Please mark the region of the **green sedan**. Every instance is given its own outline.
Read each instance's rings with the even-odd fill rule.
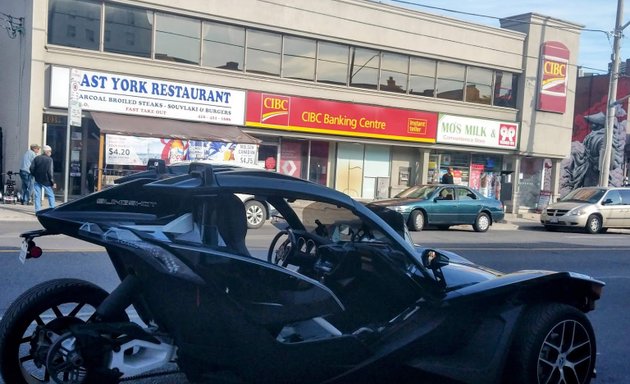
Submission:
[[[373,201],[372,204],[386,207],[401,213],[405,219],[410,230],[421,231],[428,225],[436,226],[441,229],[448,229],[451,225],[471,224],[476,232],[486,232],[493,223],[504,219],[504,208],[502,202],[493,198],[486,198],[478,192],[465,186],[455,185],[420,185],[411,187],[401,192],[391,199]]]

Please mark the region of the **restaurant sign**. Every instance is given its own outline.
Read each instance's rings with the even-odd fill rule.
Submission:
[[[75,97],[82,109],[86,110],[167,118],[223,124],[242,125],[244,120],[245,92],[238,90],[219,88],[211,86],[191,83],[182,83],[159,79],[146,78],[127,75],[83,70],[75,70],[76,80],[78,87]],[[68,87],[70,77],[68,68],[52,67],[50,107],[68,108]]]
[[[394,140],[435,143],[437,120],[437,114],[426,112],[333,101],[262,93],[249,91],[247,95],[246,125],[252,127],[276,129],[301,132]]]

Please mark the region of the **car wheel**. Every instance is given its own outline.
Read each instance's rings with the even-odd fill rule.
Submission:
[[[107,364],[106,353],[96,353],[79,366],[66,361],[68,354],[61,353],[56,357],[59,364],[47,368],[44,364],[48,357],[40,352],[50,347],[51,335],[64,335],[70,326],[87,322],[108,295],[106,291],[89,282],[75,279],[56,279],[36,285],[16,299],[7,310],[0,324],[0,372],[7,383],[17,384],[54,382],[61,382],[61,378],[76,378],[71,382],[92,383],[118,383],[117,379],[100,377],[91,370]],[[117,316],[116,321],[128,321],[128,317],[124,312]],[[40,334],[40,327],[46,331],[45,337]]]
[[[571,306],[557,303],[547,303],[530,307],[524,314],[520,320],[514,336],[514,340],[505,370],[504,383],[517,384],[546,383],[557,383],[586,384],[590,383],[596,357],[596,345],[594,333],[590,322],[582,312]]]
[[[266,212],[265,208],[261,202],[254,200],[250,200],[245,203],[245,207],[248,226],[248,228],[252,229],[256,229],[262,227],[266,218]]]
[[[421,231],[424,229],[425,223],[425,218],[423,212],[418,210],[414,210],[416,211],[411,212],[409,220],[410,224],[410,228],[414,231]]]
[[[489,229],[490,225],[490,218],[488,214],[481,212],[477,217],[474,224],[473,225],[473,229],[477,232],[485,232]]]
[[[588,217],[585,228],[586,232],[593,234],[599,233],[601,231],[602,227],[602,220],[600,216],[594,214]]]

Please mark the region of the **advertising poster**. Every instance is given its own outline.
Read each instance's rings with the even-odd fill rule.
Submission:
[[[481,179],[484,168],[484,165],[480,164],[472,164],[471,167],[469,181],[469,187],[478,191],[485,195],[487,195],[480,191],[482,186],[481,183]]]
[[[302,164],[302,147],[300,143],[292,142],[284,142],[281,148],[280,163],[279,171],[284,174],[296,177],[300,177],[301,170]]]
[[[191,140],[188,154],[189,160],[207,160],[219,162],[233,162],[246,165],[257,165],[258,161],[258,149],[256,144],[242,144],[219,142],[215,142]]]
[[[130,165],[137,166],[146,165],[149,159],[154,158],[160,158],[165,160],[167,164],[188,159],[188,141],[176,139],[166,139],[126,136],[114,135],[106,135],[105,156],[105,161],[107,165]]]

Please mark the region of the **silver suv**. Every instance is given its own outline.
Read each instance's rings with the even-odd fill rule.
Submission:
[[[543,210],[540,218],[541,222],[547,230],[553,230],[563,227],[582,228],[589,233],[603,233],[609,228],[630,228],[630,188],[624,187],[585,187],[574,190],[554,203],[548,206]]]

